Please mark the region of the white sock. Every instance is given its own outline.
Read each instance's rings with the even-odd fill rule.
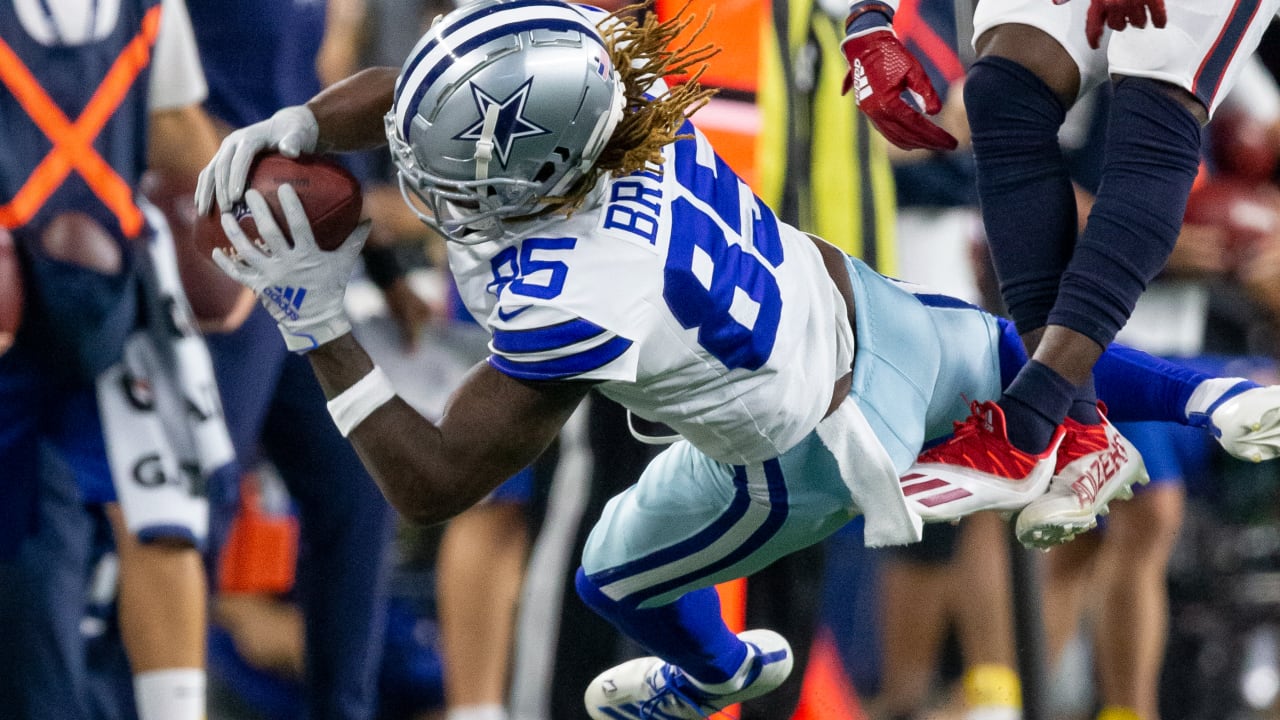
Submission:
[[[1215,378],[1204,381],[1197,386],[1188,400],[1185,409],[1186,416],[1190,419],[1194,419],[1198,415],[1203,416],[1207,415],[1210,408],[1228,391],[1234,388],[1241,382],[1247,382],[1246,378],[1235,377],[1231,378]]]
[[[445,720],[508,720],[508,715],[504,706],[500,704],[486,704],[484,705],[472,705],[453,708],[447,711]]]
[[[204,720],[206,713],[206,672],[200,668],[173,668],[140,673],[134,676],[134,685],[136,705],[139,720]]]

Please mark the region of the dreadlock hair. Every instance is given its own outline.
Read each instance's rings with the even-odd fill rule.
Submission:
[[[693,46],[711,18],[708,14],[679,46],[676,39],[696,20],[686,12],[688,3],[669,20],[660,22],[652,11],[651,0],[618,9],[599,25],[606,48],[621,78],[625,95],[623,115],[594,165],[561,200],[558,208],[571,213],[605,173],[625,175],[662,162],[661,148],[683,137],[678,132],[686,117],[706,103],[717,90],[701,87],[699,83],[706,61],[720,51],[709,44]],[[688,79],[656,97],[647,97],[646,92],[657,81],[669,75],[684,76]]]

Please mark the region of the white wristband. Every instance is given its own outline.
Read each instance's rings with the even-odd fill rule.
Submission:
[[[340,433],[345,437],[377,409],[395,397],[395,392],[388,378],[380,368],[376,366],[368,374],[327,403],[327,408]]]

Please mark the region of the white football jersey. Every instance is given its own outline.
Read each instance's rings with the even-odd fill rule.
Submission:
[[[601,382],[599,389],[643,418],[667,424],[709,457],[732,464],[758,463],[787,451],[816,427],[829,405],[834,382],[851,368],[854,341],[843,300],[825,270],[819,251],[805,234],[779,221],[713,151],[704,137],[686,122],[683,132],[695,135],[664,148],[665,163],[649,171],[601,181],[586,206],[568,217],[558,216],[522,226],[515,238],[472,246],[448,242],[450,264],[466,307],[491,333],[489,364],[507,375],[528,380],[584,380]]]

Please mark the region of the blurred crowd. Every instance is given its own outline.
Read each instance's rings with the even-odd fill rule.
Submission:
[[[621,408],[594,394],[543,459],[443,528],[398,521],[331,420],[306,361],[285,351],[269,317],[192,248],[194,171],[153,164],[142,186],[167,219],[194,320],[204,333],[235,460],[207,474],[208,533],[199,543],[209,632],[188,644],[202,654],[209,720],[555,720],[581,717],[581,691],[597,672],[633,650],[574,595],[572,577],[588,525],[607,499],[635,479],[655,450],[634,439]],[[1280,479],[1275,466],[1234,461],[1202,434],[1172,426],[1120,427],[1142,450],[1153,479],[1093,532],[1030,560],[1044,638],[1051,717],[1164,720],[1280,717]],[[961,89],[967,52],[963,18],[950,0],[903,0],[895,24],[944,96],[938,122],[962,143],[947,153],[893,150],[839,92],[844,9],[798,0],[769,5],[751,0],[661,0],[650,12],[716,12],[708,30],[721,50],[702,79],[722,92],[693,118],[783,218],[830,240],[883,272],[1001,311],[982,232]],[[741,707],[737,718],[1015,720],[1023,716],[1013,601],[1028,588],[1011,580],[1008,520],[992,515],[927,528],[924,543],[890,550],[865,549],[859,519],[827,541],[721,590],[730,624],[783,627],[797,649],[797,671],[784,690]],[[137,628],[161,616],[165,593],[194,592],[171,574],[140,590],[126,581],[139,550],[115,517],[84,497],[73,466],[47,459],[41,466],[37,531],[0,568],[0,718],[187,720],[146,710],[140,668],[186,667],[181,660],[142,660]],[[1273,31],[1207,132],[1206,152],[1174,255],[1120,337],[1127,343],[1190,366],[1276,385],[1280,342],[1280,35]],[[198,104],[214,134],[252,123],[366,66],[398,65],[447,0],[186,0],[208,94]],[[374,232],[346,301],[356,333],[405,399],[429,417],[441,415],[451,389],[486,352],[487,339],[455,297],[439,240],[405,207],[385,152],[342,158],[362,181]],[[1083,225],[1098,181],[1106,88],[1080,101],[1064,127]],[[213,153],[186,130],[196,170]],[[160,644],[180,645],[177,631],[161,628]]]

